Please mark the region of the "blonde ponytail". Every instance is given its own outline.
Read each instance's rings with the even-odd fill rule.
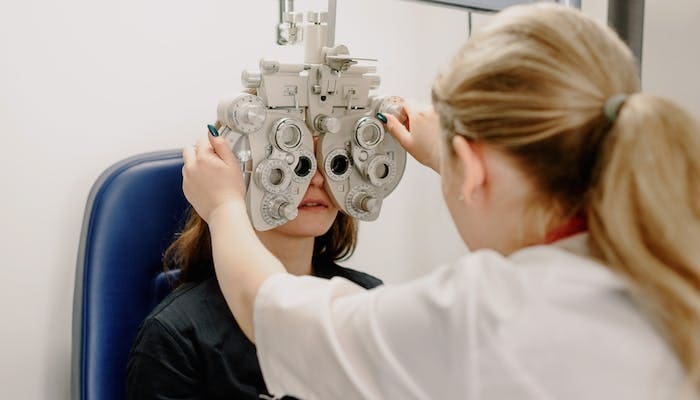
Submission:
[[[623,105],[601,150],[602,158],[599,163],[599,173],[589,195],[588,214],[591,244],[608,266],[629,280],[638,293],[637,297],[664,334],[688,372],[693,385],[700,390],[700,128],[694,119],[671,101],[645,94],[638,94],[628,98]]]

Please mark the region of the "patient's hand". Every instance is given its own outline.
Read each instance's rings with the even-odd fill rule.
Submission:
[[[391,115],[386,115],[387,119],[386,127],[390,134],[418,161],[439,173],[439,117],[432,107],[429,111],[413,112],[405,104],[401,116],[408,116],[400,120]]]
[[[245,210],[245,189],[239,163],[235,158],[223,138],[208,135],[208,139],[203,138],[198,141],[196,146],[183,149],[184,166],[182,171],[183,177],[183,191],[187,199],[201,217],[209,223],[212,216],[216,210],[231,204],[242,205]]]

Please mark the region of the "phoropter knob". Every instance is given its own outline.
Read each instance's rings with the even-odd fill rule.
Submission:
[[[254,71],[250,71],[244,70],[241,75],[241,82],[244,87],[249,88],[260,88],[262,80],[262,76],[260,72]]]
[[[254,95],[245,93],[232,100],[224,100],[220,102],[217,108],[217,118],[225,125],[241,134],[249,134],[257,131],[263,126],[267,116],[267,109],[262,99]]]
[[[396,96],[392,96],[385,99],[382,102],[379,108],[379,112],[386,114],[390,114],[394,116],[399,119],[402,119],[401,115],[404,104],[404,100],[400,97]]]
[[[237,113],[237,117],[239,118],[241,122],[248,124],[259,126],[263,124],[266,118],[266,110],[264,106],[258,103],[249,103],[241,105]]]
[[[271,216],[276,219],[285,219],[289,221],[295,219],[298,214],[298,209],[292,204],[286,201],[286,199],[278,199],[273,202],[272,208],[271,206],[270,210]]]
[[[326,116],[320,115],[322,116],[317,117],[315,123],[315,128],[319,131],[325,133],[330,133],[334,134],[340,132],[341,124],[339,119],[334,117]]]
[[[360,193],[355,195],[352,201],[353,206],[357,209],[363,212],[373,213],[378,210],[380,205],[380,201],[374,197],[365,193]]]

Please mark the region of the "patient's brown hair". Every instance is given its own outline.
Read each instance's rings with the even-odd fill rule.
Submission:
[[[165,270],[176,268],[181,269],[179,281],[181,283],[201,280],[213,275],[213,265],[210,234],[206,222],[198,215],[194,209],[190,208],[186,222],[181,232],[177,234],[177,238],[165,251],[163,261]],[[352,255],[355,249],[357,241],[357,224],[355,219],[343,213],[338,213],[330,229],[324,234],[315,238],[313,256],[313,262],[335,261],[345,259]]]

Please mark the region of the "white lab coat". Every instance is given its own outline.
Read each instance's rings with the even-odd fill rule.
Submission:
[[[303,399],[595,399],[668,399],[677,397],[685,381],[683,369],[670,348],[630,298],[624,281],[587,255],[586,234],[579,234],[551,245],[533,246],[506,257],[492,251],[476,251],[418,280],[399,285],[390,285],[367,291],[343,278],[323,279],[282,274],[271,277],[262,285],[255,301],[254,322],[259,362],[269,390],[278,396],[287,393]]]

